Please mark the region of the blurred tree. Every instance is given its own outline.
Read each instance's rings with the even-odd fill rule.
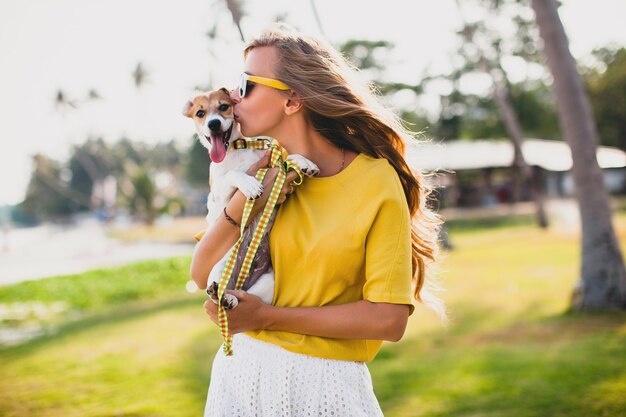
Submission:
[[[146,83],[148,78],[148,74],[143,65],[140,61],[136,67],[132,74],[133,80],[135,84],[136,88],[140,88]]]
[[[525,1],[480,0],[481,3],[489,7],[489,12],[486,16],[491,18],[476,20],[470,23],[466,20],[460,0],[456,0],[457,6],[462,17],[463,27],[459,33],[463,40],[459,53],[463,58],[462,67],[452,73],[460,79],[467,71],[474,72],[479,71],[489,76],[492,84],[491,97],[514,148],[514,158],[513,163],[515,184],[514,189],[515,201],[521,192],[521,183],[527,184],[536,206],[537,224],[544,229],[549,225],[545,208],[543,191],[537,178],[533,177],[534,171],[526,162],[522,150],[524,136],[518,115],[513,106],[510,93],[510,84],[502,62],[506,56],[516,56],[528,61],[537,61],[536,44],[533,34],[531,17],[524,13],[528,7]],[[497,24],[489,20],[501,21],[504,14],[515,27],[515,31],[518,35],[513,42],[507,42],[502,31],[491,28]]]
[[[587,85],[602,144],[610,146],[616,146],[626,151],[626,48],[616,49],[604,48],[594,52],[604,65],[603,71],[593,71],[587,75]]]
[[[157,208],[155,202],[157,195],[157,188],[152,178],[153,174],[146,166],[138,165],[132,171],[129,176],[130,183],[132,184],[133,190],[129,200],[129,207],[131,214],[135,215],[143,222],[149,225],[153,224],[156,218],[157,212]]]
[[[457,93],[442,97],[442,100],[450,100],[457,104],[457,111],[452,113],[450,104],[442,105],[442,108],[447,110],[449,117],[441,115],[438,128],[441,137],[448,138],[480,139],[505,137],[507,133],[494,101],[489,97]],[[557,140],[561,140],[556,112],[549,88],[542,81],[509,84],[509,95],[513,109],[517,115],[521,127],[526,137],[532,137]],[[451,130],[445,129],[451,117],[458,135],[445,134]]]
[[[340,45],[340,52],[346,56],[360,71],[365,71],[373,74],[369,77],[374,81],[379,80],[386,66],[384,63],[394,46],[391,42],[382,40],[377,41],[358,39],[351,39]]]
[[[154,146],[149,153],[149,161],[151,165],[160,170],[166,169],[172,172],[179,170],[183,159],[181,152],[178,149],[174,140],[173,139],[167,142],[160,142],[154,145]]]
[[[376,41],[357,39],[351,39],[342,44],[338,48],[341,53],[370,80],[372,88],[388,99],[392,99],[393,95],[402,92],[411,92],[413,95],[413,103],[404,108],[398,109],[399,115],[405,123],[407,128],[416,133],[421,132],[427,129],[428,123],[427,119],[424,115],[417,112],[417,98],[422,92],[422,87],[419,83],[414,85],[405,83],[385,81],[385,64],[388,60],[394,45],[387,41]]]
[[[190,185],[203,187],[208,190],[208,183],[210,159],[207,149],[201,144],[199,140],[194,136],[190,146],[187,150],[185,168],[185,178]]]
[[[92,195],[94,185],[104,180],[105,177],[111,173],[110,162],[110,151],[102,139],[90,137],[84,143],[74,146],[68,163],[68,167],[72,173],[70,183],[71,188],[86,195]]]
[[[550,69],[554,79],[553,88],[558,107],[559,120],[563,134],[571,149],[573,164],[572,169],[582,224],[582,260],[580,281],[572,301],[572,308],[583,310],[605,310],[617,308],[626,309],[626,270],[620,247],[612,224],[609,197],[603,182],[603,175],[596,158],[596,151],[599,141],[591,107],[575,62],[570,52],[567,37],[558,13],[556,0],[532,0],[532,5],[544,44],[544,49]]]
[[[180,191],[179,180],[184,170],[183,166],[185,157],[177,148],[173,140],[151,146],[124,138],[110,146],[99,138],[90,138],[82,144],[74,146],[69,159],[65,165],[41,155],[35,156],[33,172],[26,200],[19,208],[23,216],[35,216],[39,220],[53,219],[60,214],[68,214],[90,209],[109,218],[114,214],[116,207],[125,208],[140,220],[146,222],[153,222],[157,214],[165,212],[172,214],[182,211],[185,202],[177,195]],[[206,185],[207,172],[204,176]],[[65,207],[62,211],[59,207]]]
[[[178,206],[182,207],[182,201],[178,195],[179,190],[174,186],[160,187],[155,178],[162,174],[173,182],[180,176],[180,167],[183,157],[178,150],[173,140],[165,143],[158,143],[152,147],[140,142],[133,142],[126,138],[114,144],[112,148],[113,162],[111,173],[115,175],[120,193],[118,203],[127,208],[138,220],[152,225],[158,214],[166,212],[174,200]]]
[[[315,0],[310,0],[310,2],[314,17],[315,17],[316,23],[321,34],[325,37],[325,35],[323,27],[321,21],[316,5]]]
[[[88,196],[68,187],[71,179],[71,171],[62,168],[62,164],[41,154],[35,154],[33,158],[31,178],[29,182],[24,200],[16,207],[23,215],[40,221],[57,219],[75,212],[81,208],[90,206],[90,200]]]
[[[59,110],[64,110],[70,107],[74,109],[78,107],[76,100],[69,99],[67,93],[62,90],[58,90],[55,97],[55,107]]]
[[[241,26],[241,20],[244,15],[240,0],[225,0],[228,9],[232,17],[233,21],[237,28],[239,32],[242,42],[246,42],[245,38],[244,33]]]

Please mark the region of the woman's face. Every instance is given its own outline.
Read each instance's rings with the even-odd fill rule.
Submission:
[[[277,137],[281,122],[284,116],[284,105],[289,97],[283,92],[268,86],[249,82],[245,97],[241,98],[237,89],[230,94],[234,104],[235,119],[240,123],[242,134],[248,137],[264,135],[273,137]],[[243,71],[251,75],[275,79],[274,65],[278,60],[278,53],[274,47],[257,47],[248,52]]]

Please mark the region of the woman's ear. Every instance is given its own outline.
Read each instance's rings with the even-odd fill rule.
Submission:
[[[289,94],[289,97],[285,103],[284,108],[285,114],[290,115],[294,114],[301,110],[302,104],[300,96],[292,90]]]

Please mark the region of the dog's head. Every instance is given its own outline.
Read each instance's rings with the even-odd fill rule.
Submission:
[[[233,104],[230,98],[229,93],[224,87],[218,90],[198,94],[185,104],[182,111],[183,115],[194,120],[196,128],[200,141],[209,151],[210,158],[213,163],[219,163],[224,159],[231,142],[239,137],[239,129],[234,119],[233,108]]]

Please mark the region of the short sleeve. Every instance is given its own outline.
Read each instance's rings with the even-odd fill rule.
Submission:
[[[385,192],[388,196],[383,199],[367,235],[365,246],[365,284],[363,290],[363,298],[368,301],[410,305],[410,315],[414,310],[412,300],[411,230],[410,225],[410,213],[401,187],[398,180],[399,193]]]

